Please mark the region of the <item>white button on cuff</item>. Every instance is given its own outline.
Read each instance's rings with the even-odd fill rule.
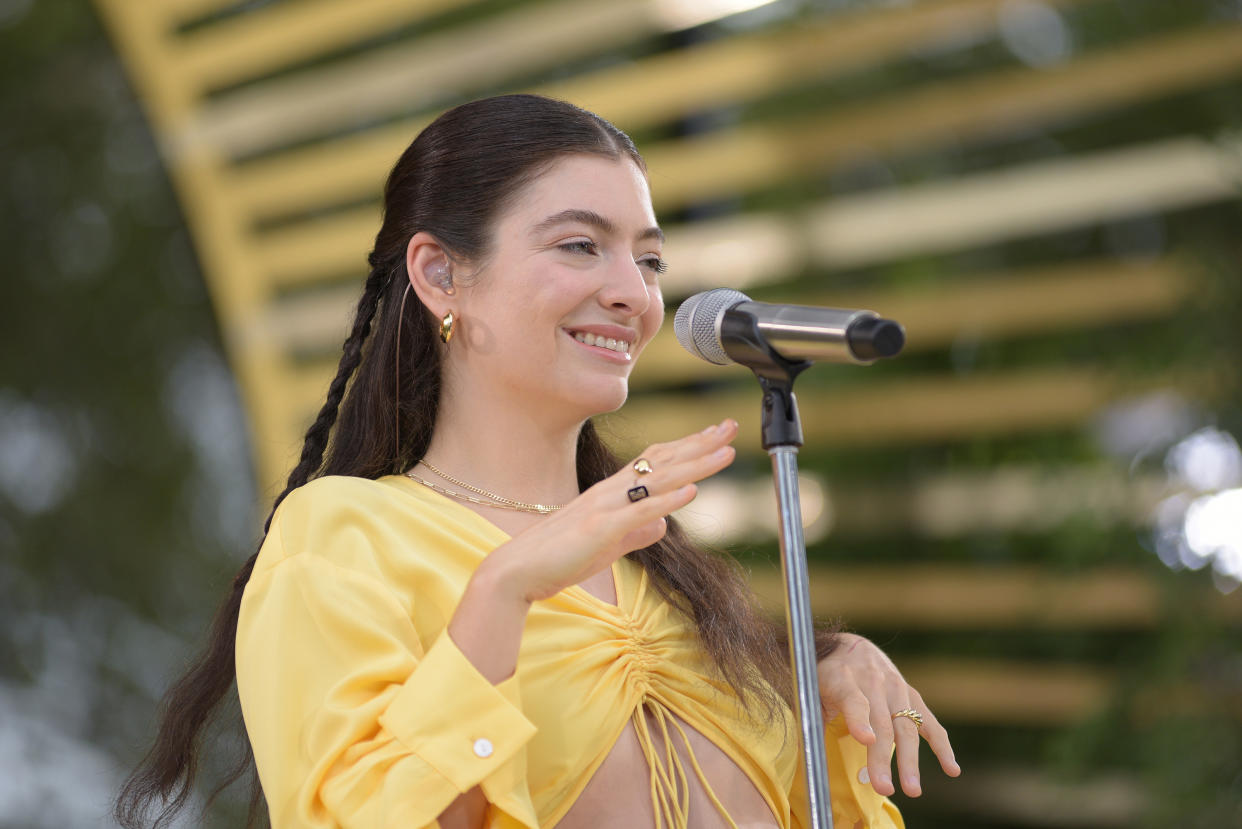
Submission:
[[[486,758],[491,756],[494,750],[491,742],[485,738],[478,738],[473,745],[473,752],[480,758]]]

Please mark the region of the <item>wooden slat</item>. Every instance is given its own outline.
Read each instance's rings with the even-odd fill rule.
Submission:
[[[474,0],[354,0],[302,0],[298,2],[282,2],[231,18],[179,39],[172,71],[183,73],[187,84],[197,95],[316,57],[377,34],[471,4]]]
[[[999,725],[1056,726],[1077,722],[1100,712],[1116,694],[1116,680],[1113,672],[1099,668],[1053,663],[1021,662],[995,659],[977,660],[943,658],[919,660],[902,659],[901,671],[940,718],[956,722]]]
[[[1081,158],[1058,159],[980,174],[960,181],[929,184],[901,192],[881,192],[857,197],[850,202],[848,212],[829,204],[815,208],[807,219],[814,259],[840,269],[868,264],[881,255],[886,261],[914,254],[936,253],[1021,237],[1052,232],[1150,211],[1166,211],[1236,197],[1238,180],[1242,175],[1242,138],[1224,139],[1214,143],[1195,138],[1176,138]],[[892,227],[902,227],[901,235],[893,234]]]
[[[1210,28],[1156,38],[1099,54],[1092,54],[1052,69],[1010,71],[934,85],[908,94],[791,123],[767,123],[651,147],[646,153],[658,210],[735,195],[831,167],[854,157],[890,154],[915,147],[926,148],[951,138],[977,137],[996,131],[1134,103],[1242,73],[1242,25],[1219,24]]]
[[[1099,371],[1077,368],[1020,369],[1001,374],[914,378],[868,383],[843,395],[806,387],[798,394],[806,443],[823,447],[849,446],[854,447],[962,440],[1080,426],[1100,408],[1123,394],[1140,390],[1123,385],[1117,377]],[[622,452],[635,453],[649,443],[680,438],[728,415],[736,418],[742,427],[736,445],[744,447],[759,446],[758,387],[706,394],[665,394],[633,398],[619,413],[602,418]],[[1152,378],[1144,383],[1145,389],[1174,388],[1201,399],[1210,379],[1185,370],[1176,377]],[[719,369],[749,381],[749,373],[741,367]],[[320,397],[326,384],[317,386]]]
[[[128,2],[135,6],[142,6],[147,12],[161,11],[169,22],[176,23],[185,23],[202,19],[214,14],[240,5],[244,0],[164,0],[154,5],[145,0],[119,0],[119,2]]]
[[[513,11],[422,39],[415,49],[408,42],[371,51],[342,64],[312,69],[233,93],[202,108],[195,122],[175,139],[190,144],[207,143],[229,157],[245,155],[325,134],[359,122],[366,123],[427,107],[462,94],[459,90],[476,89],[625,44],[658,31],[658,22],[641,12],[647,0],[563,0],[519,6]]]
[[[1155,472],[1135,473],[1116,463],[1095,462],[1072,464],[998,464],[982,470],[906,476],[898,483],[881,484],[854,476],[832,475],[830,480],[807,467],[799,475],[804,532],[808,546],[826,542],[829,548],[849,548],[860,539],[899,538],[964,539],[982,534],[1025,535],[1047,533],[1085,519],[1102,528],[1148,528],[1162,501],[1179,494],[1193,497],[1197,493],[1173,491],[1168,475]],[[774,542],[778,533],[777,509],[770,475],[740,476],[736,470],[700,483],[697,499],[676,514],[685,529],[710,547],[727,548]],[[757,451],[757,447],[738,447],[743,456]]]
[[[1009,565],[988,567],[954,565],[836,566],[812,565],[810,579],[812,611],[821,617],[841,617],[860,627],[878,629],[989,630],[1030,629],[1053,630],[1103,630],[1156,629],[1166,620],[1171,602],[1156,574],[1135,568],[1107,567],[1060,573],[1049,568]],[[1242,621],[1242,595],[1224,595],[1208,587],[1196,595],[1195,606],[1204,617],[1227,621]],[[784,586],[779,568],[752,570],[749,583],[767,609],[775,614],[783,608]]]
[[[941,778],[936,771],[923,773],[924,798],[950,819],[971,816],[971,825],[991,825],[1045,827],[1064,827],[1076,829],[1132,829],[1143,824],[1144,818],[1151,814],[1153,795],[1150,785],[1139,776],[1094,771],[1083,778],[1065,780],[1049,769],[979,767],[976,763],[958,779]],[[1026,758],[1028,763],[1036,764],[1036,758]]]
[[[705,108],[750,100],[796,82],[835,76],[861,65],[881,61],[926,44],[945,34],[994,26],[997,0],[946,0],[817,19],[784,30],[744,34],[593,72],[531,90],[592,108],[628,131],[641,130]],[[378,190],[378,184],[400,152],[430,119],[421,115],[392,126],[324,145],[292,152],[248,167],[230,183],[240,210],[258,219],[289,210],[289,206],[349,201]],[[1091,0],[1058,0],[1057,5],[1066,6]]]

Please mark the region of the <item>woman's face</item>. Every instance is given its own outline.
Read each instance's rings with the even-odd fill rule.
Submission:
[[[494,391],[520,409],[579,420],[620,407],[627,397],[629,375],[636,359],[663,322],[663,302],[658,281],[663,236],[656,224],[646,177],[632,161],[574,154],[563,158],[519,193],[513,205],[498,220],[488,261],[459,291],[462,345],[455,338],[447,350],[451,376]]]

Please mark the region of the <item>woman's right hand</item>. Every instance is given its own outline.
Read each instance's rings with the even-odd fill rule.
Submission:
[[[651,445],[640,455],[650,463],[653,471],[640,476],[630,464],[585,491],[545,521],[515,536],[487,557],[492,566],[503,566],[507,572],[505,580],[527,602],[549,598],[605,569],[627,553],[649,546],[665,536],[667,515],[691,502],[698,492],[695,484],[729,466],[736,454],[730,443],[737,435],[738,424],[730,418],[721,423],[675,441]],[[637,485],[646,486],[649,496],[632,503],[626,493]]]

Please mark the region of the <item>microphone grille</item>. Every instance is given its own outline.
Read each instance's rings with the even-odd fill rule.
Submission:
[[[732,362],[724,350],[719,334],[719,322],[726,310],[742,302],[751,301],[748,296],[734,289],[719,288],[697,294],[684,301],[677,310],[674,321],[674,330],[679,343],[694,356],[718,365],[726,365]]]

